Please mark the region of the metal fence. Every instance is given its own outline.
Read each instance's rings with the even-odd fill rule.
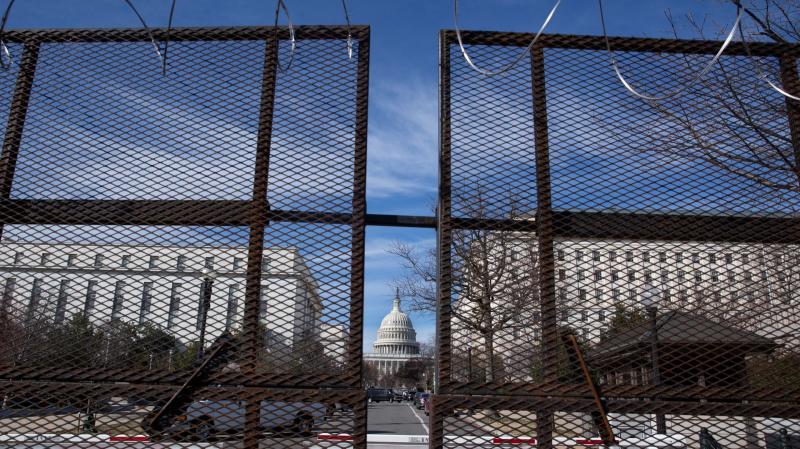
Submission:
[[[133,30],[63,30],[6,32],[13,65],[0,78],[0,110],[6,123],[0,166],[0,342],[0,442],[22,443],[28,434],[58,434],[61,446],[116,441],[220,442],[247,447],[297,447],[316,440],[319,432],[359,448],[366,445],[366,403],[361,381],[365,225],[433,226],[427,218],[367,215],[365,200],[369,29],[365,27],[298,27],[294,45],[287,30],[270,28],[172,29],[168,75],[163,77],[146,32]],[[800,433],[800,342],[798,324],[800,169],[800,109],[760,84],[759,73],[774,74],[790,92],[799,92],[796,45],[732,44],[710,75],[674,100],[645,103],[627,94],[609,67],[603,39],[592,37],[545,35],[523,63],[501,76],[485,77],[470,71],[450,30],[440,36],[441,66],[437,382],[430,421],[432,447],[493,447],[498,445],[684,447],[794,447]],[[667,90],[689,79],[718,47],[716,42],[613,38],[610,43],[630,81],[644,91]],[[527,34],[464,32],[464,42],[476,61],[500,66],[514,58],[533,36]],[[354,39],[354,58],[346,57],[349,35]]]
[[[439,297],[438,334],[439,390],[433,401],[430,447],[491,447],[498,444],[537,444],[540,448],[609,444],[675,447],[790,447],[800,429],[798,319],[800,177],[797,168],[800,146],[798,105],[766,87],[758,75],[767,73],[791,92],[799,92],[796,45],[732,44],[711,73],[679,97],[659,102],[642,101],[627,93],[611,68],[603,37],[544,35],[520,64],[502,75],[487,77],[472,70],[462,55],[454,31],[440,34],[440,174],[438,219]],[[657,95],[688,82],[719,48],[719,42],[614,38],[610,42],[625,76],[638,90]],[[528,34],[463,32],[464,46],[479,65],[499,68],[512,61],[534,36]]]
[[[365,441],[366,408],[361,383],[367,104],[369,53],[369,27],[296,27],[294,49],[287,30],[262,27],[153,30],[156,40],[170,39],[168,76],[162,76],[147,32],[138,30],[52,30],[5,32],[14,65],[0,76],[3,120],[7,120],[0,161],[0,198],[2,298],[0,363],[1,433],[6,442],[23,441],[26,434],[58,434],[64,447],[113,441],[243,441],[245,447],[297,447],[320,431],[348,432],[362,448]],[[347,57],[350,36],[354,55]]]

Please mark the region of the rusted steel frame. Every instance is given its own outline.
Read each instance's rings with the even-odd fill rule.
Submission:
[[[42,382],[119,382],[160,384],[173,386],[182,384],[188,375],[186,371],[177,372],[161,371],[148,371],[137,368],[121,369],[97,368],[64,368],[38,367],[32,368],[14,367],[0,370],[0,379],[9,379],[17,381]],[[214,384],[235,385],[270,388],[280,387],[303,388],[344,388],[348,386],[349,380],[343,379],[342,375],[333,373],[329,374],[317,373],[298,374],[287,372],[261,373],[255,378],[247,373],[229,372],[209,373],[209,382]]]
[[[800,418],[800,403],[782,403],[760,402],[751,403],[731,402],[706,402],[656,401],[643,401],[639,398],[630,400],[608,399],[607,404],[609,413],[622,413],[645,414],[661,413],[669,415],[753,416],[792,419]],[[594,401],[589,398],[576,398],[555,396],[547,397],[525,397],[490,395],[486,396],[456,395],[448,394],[435,398],[433,403],[434,407],[441,407],[440,413],[445,416],[458,409],[528,410],[533,411],[545,409],[564,412],[581,413],[589,413],[595,409]]]
[[[449,395],[445,395],[435,394],[430,397],[431,403],[431,409],[428,416],[429,440],[429,449],[440,449],[444,447],[445,428],[444,423],[446,417],[452,414],[452,409],[447,407]]]
[[[31,40],[54,43],[63,42],[126,42],[149,41],[150,37],[145,29],[137,28],[109,28],[107,29],[24,29],[8,30],[4,32],[3,39],[9,43],[23,42]],[[274,35],[274,28],[270,26],[253,26],[249,27],[190,27],[174,28],[170,31],[169,38],[171,42],[211,40],[218,41],[265,40]],[[348,26],[303,25],[294,27],[296,40],[346,39],[348,35]],[[369,32],[369,25],[352,25],[350,29],[353,39],[360,39]],[[167,32],[166,28],[151,28],[154,39],[161,40],[166,38]],[[280,39],[287,40],[290,36],[288,28],[280,27],[278,33]]]
[[[800,243],[800,219],[772,217],[760,217],[592,212],[553,211],[553,234],[556,239],[604,239],[773,243]],[[215,226],[245,226],[249,224],[250,201],[236,200],[66,200],[0,199],[0,222],[19,224],[98,224],[121,225]],[[354,214],[335,212],[283,210],[268,210],[268,221],[351,225]],[[451,229],[473,229],[536,232],[536,220],[480,219],[450,217]],[[435,217],[365,214],[366,226],[388,226],[433,228],[437,226]]]
[[[75,395],[91,395],[102,397],[124,397],[133,393],[144,392],[155,395],[160,399],[168,399],[176,390],[178,386],[153,385],[149,384],[121,384],[115,383],[55,382],[42,383],[9,381],[0,381],[0,393],[12,396],[33,393],[43,395],[63,396],[65,392]],[[244,395],[260,400],[305,401],[322,402],[334,401],[356,406],[362,403],[365,394],[362,390],[348,389],[328,389],[272,388],[253,388],[238,386],[224,386],[208,385],[197,389],[197,396],[210,400],[238,399]]]
[[[29,40],[24,43],[22,56],[19,67],[7,121],[0,159],[0,199],[8,199],[10,196],[25,123],[39,54],[40,44],[37,40]],[[5,222],[0,219],[0,237],[1,239]]]
[[[452,211],[451,188],[452,184],[451,169],[451,113],[450,40],[445,32],[441,31],[439,35],[439,147],[438,174],[438,198],[436,211],[437,233],[437,299],[436,322],[436,348],[434,382],[434,410],[429,417],[429,448],[443,448],[443,415],[437,412],[435,407],[436,395],[448,392],[452,381],[451,374],[451,315],[452,269],[451,251],[452,247]]]
[[[616,51],[648,52],[694,54],[703,54],[714,55],[719,49],[723,42],[711,40],[690,40],[626,37],[609,37],[610,46]],[[469,45],[514,46],[526,47],[535,35],[529,33],[471,31],[465,30],[461,32],[464,44]],[[602,36],[543,34],[536,43],[545,48],[556,48],[606,51],[606,42]],[[800,55],[800,44],[764,43],[753,42],[749,44],[751,54],[761,56]],[[732,42],[725,50],[725,55],[748,56],[748,49],[739,42]],[[444,31],[452,42],[455,38],[455,30]]]
[[[699,215],[661,214],[642,213],[585,212],[554,211],[555,236],[561,239],[658,240],[665,241],[701,241],[767,243],[782,243],[795,244],[800,243],[800,219],[794,218]]]
[[[793,150],[793,159],[796,182],[800,182],[800,104],[795,100],[789,98],[785,98],[785,104],[786,106]],[[800,80],[798,79],[797,56],[782,55],[779,59],[779,63],[781,78],[781,83],[784,90],[793,95],[800,97]]]
[[[354,388],[362,388],[362,344],[364,305],[364,278],[366,193],[368,104],[370,40],[368,33],[358,40],[355,116],[353,196],[352,201],[351,246],[349,331],[347,347],[346,376],[346,384]]]
[[[542,47],[538,45],[531,48],[531,71],[536,177],[536,194],[537,204],[536,209],[538,264],[538,278],[541,302],[540,309],[542,320],[542,351],[541,360],[545,382],[557,381],[558,361],[558,330],[555,276],[554,235],[554,221],[552,207],[552,191],[549,146],[544,53]],[[553,412],[548,409],[537,410],[537,446],[541,449],[548,449],[552,447],[554,425]]]
[[[255,377],[257,360],[261,337],[259,332],[260,318],[261,284],[265,229],[268,224],[268,214],[269,206],[267,199],[270,154],[276,85],[279,40],[275,35],[270,39],[266,39],[260,103],[253,183],[248,246],[244,315],[243,319],[244,353],[243,373]],[[258,449],[260,405],[257,401],[247,401],[245,405],[245,417],[243,447]]]
[[[769,388],[765,387],[703,387],[695,385],[691,386],[648,385],[640,386],[631,385],[627,386],[603,386],[604,397],[613,397],[619,399],[632,399],[656,396],[663,399],[687,401],[699,400],[714,401],[739,401],[743,400],[754,401],[771,401],[775,402],[790,401],[800,402],[800,389]],[[453,382],[451,390],[453,394],[496,395],[505,395],[530,396],[534,397],[558,395],[579,398],[591,398],[591,392],[585,385],[559,382],[543,383],[506,383],[500,382],[485,384],[477,384],[473,382]]]
[[[615,436],[608,419],[605,404],[601,397],[600,389],[595,383],[590,373],[584,358],[583,353],[574,334],[568,334],[568,342],[579,365],[584,379],[585,385],[590,389],[595,409],[591,414],[597,418],[595,422],[599,428],[599,435],[607,447],[615,443]]]

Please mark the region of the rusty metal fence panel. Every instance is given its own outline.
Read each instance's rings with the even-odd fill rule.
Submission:
[[[294,62],[284,71],[290,50],[289,30],[266,27],[175,29],[170,34],[168,75],[161,74],[146,32],[138,30],[14,30],[3,35],[15,64],[0,76],[0,112],[6,124],[0,161],[0,290],[0,399],[0,434],[10,442],[23,442],[28,434],[57,434],[55,446],[150,440],[199,442],[240,441],[247,447],[296,447],[315,440],[318,432],[351,433],[358,448],[365,445],[366,408],[361,383],[366,146],[369,27],[297,27]],[[353,39],[353,59],[346,52],[349,32]],[[164,40],[167,31],[154,29],[155,39]]]
[[[488,78],[472,70],[463,59],[454,31],[440,34],[440,107],[439,296],[438,337],[439,391],[431,420],[431,447],[492,447],[503,443],[552,446],[592,446],[610,442],[604,415],[619,445],[679,447],[790,447],[800,433],[799,314],[800,211],[800,117],[797,106],[762,84],[755,62],[792,92],[800,91],[797,74],[798,45],[751,44],[751,58],[743,46],[733,43],[712,72],[678,98],[657,102],[640,101],[626,91],[611,69],[602,37],[544,35],[525,60],[505,74]],[[624,73],[638,89],[653,93],[669,91],[687,81],[719,49],[719,42],[615,38],[610,40]],[[465,45],[479,65],[500,67],[512,60],[534,36],[514,33],[463,32]]]

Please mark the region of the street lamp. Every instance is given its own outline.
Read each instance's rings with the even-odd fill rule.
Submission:
[[[210,306],[212,293],[213,283],[217,276],[217,273],[212,269],[206,266],[201,272],[201,276],[203,280],[202,288],[201,289],[202,295],[200,331],[197,354],[197,359],[201,361],[204,355],[205,333],[207,317]]]
[[[651,324],[651,357],[653,385],[658,386],[661,384],[658,347],[658,338],[657,334],[658,326],[657,318],[658,310],[658,304],[660,296],[660,290],[649,282],[644,287],[641,297],[641,302],[647,313]],[[664,414],[656,413],[656,434],[666,434],[666,422]]]

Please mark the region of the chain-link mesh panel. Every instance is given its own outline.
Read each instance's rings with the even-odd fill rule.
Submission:
[[[284,73],[275,66],[290,51],[287,30],[267,28],[172,30],[168,75],[162,76],[144,32],[131,30],[37,31],[7,33],[15,65],[1,76],[5,91],[3,111],[8,116],[2,155],[0,269],[0,368],[2,407],[0,414],[0,444],[40,441],[59,447],[142,444],[152,442],[259,447],[296,447],[315,443],[319,434],[345,435],[363,448],[366,417],[360,374],[362,311],[368,28],[300,27],[294,65]],[[348,58],[346,40],[350,30],[355,40],[354,58]]]
[[[797,172],[797,106],[763,84],[756,64],[791,91],[797,90],[797,47],[753,45],[751,58],[742,46],[732,46],[710,74],[679,97],[659,102],[641,101],[627,92],[611,68],[602,38],[547,35],[513,71],[493,78],[479,75],[466,64],[452,32],[442,32],[442,154],[439,232],[440,286],[440,394],[435,401],[431,440],[446,447],[491,447],[495,445],[592,446],[615,440],[621,445],[680,447],[790,447],[796,437],[798,388],[796,375],[798,311],[795,285],[798,281],[797,212],[800,202]],[[719,46],[716,42],[611,39],[622,69],[635,88],[654,94],[670,91],[686,82]],[[527,34],[464,32],[466,48],[482,65],[507,64],[531,39]]]

